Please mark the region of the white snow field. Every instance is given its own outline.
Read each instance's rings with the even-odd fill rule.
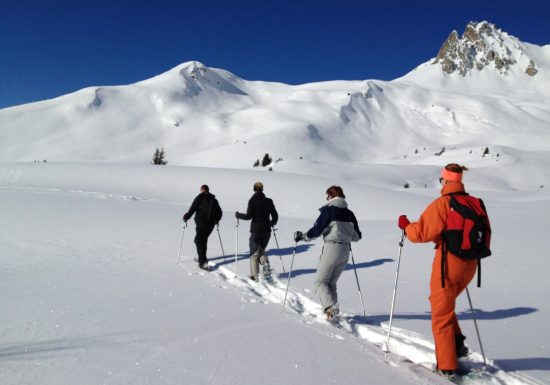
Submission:
[[[416,218],[437,193],[438,166],[389,166],[367,169],[351,181],[343,175],[308,176],[277,172],[144,165],[31,163],[0,165],[0,261],[2,268],[0,296],[4,311],[0,312],[2,384],[149,384],[153,383],[218,384],[325,384],[329,383],[386,384],[445,383],[414,372],[402,358],[428,366],[434,363],[428,299],[428,284],[433,254],[432,245],[404,244],[401,264],[391,351],[403,356],[385,361],[380,345],[384,342],[394,281],[400,232],[395,223],[399,212]],[[548,301],[550,262],[547,258],[550,202],[546,189],[495,188],[482,169],[472,169],[465,178],[471,192],[484,198],[494,226],[493,255],[483,261],[482,288],[470,287],[485,352],[493,365],[502,369],[493,377],[475,383],[521,384],[548,383],[550,370],[548,354],[550,305]],[[352,248],[369,324],[365,322],[352,266],[339,279],[340,301],[346,320],[339,329],[325,322],[312,287],[316,263],[323,242],[298,244],[285,314],[281,308],[288,276],[282,273],[281,260],[289,271],[294,244],[291,233],[311,227],[324,198],[324,190],[333,183],[342,184],[351,208],[357,215],[365,238]],[[237,274],[235,278],[236,223],[232,213],[245,210],[255,180],[263,181],[281,216],[277,233],[280,255],[272,238],[270,245],[271,263],[278,273],[278,288],[248,281],[248,222],[240,222]],[[202,183],[208,183],[225,211],[220,226],[225,258],[215,231],[209,239],[209,256],[217,268],[209,274],[196,268],[193,225],[185,230],[181,264],[175,265],[183,229],[181,219]],[[462,296],[456,307],[474,360],[482,361],[467,301]],[[430,184],[429,188],[390,187],[392,178]]]
[[[482,288],[469,287],[488,365],[482,376],[461,381],[466,384],[536,385],[550,383],[550,236],[550,47],[527,44],[485,22],[472,26],[481,42],[465,68],[450,52],[444,64],[430,60],[396,81],[336,81],[294,86],[241,79],[231,73],[190,61],[158,76],[132,85],[93,87],[50,100],[0,110],[0,385],[199,384],[217,385],[444,384],[448,381],[428,371],[435,364],[428,297],[433,245],[404,243],[389,355],[380,350],[386,336],[397,263],[400,213],[414,220],[439,193],[439,171],[446,163],[457,162],[470,167],[464,178],[468,192],[484,199],[493,225],[492,256],[482,261]],[[294,249],[293,231],[310,229],[325,201],[325,190],[333,184],[341,185],[362,229],[364,239],[352,245],[356,270],[367,313],[365,320],[352,264],[337,284],[343,317],[336,326],[325,321],[313,287],[317,260],[322,248],[322,240],[297,244],[285,312],[282,306]],[[255,181],[263,181],[266,195],[273,198],[280,216],[276,234],[280,251],[272,237],[269,247],[271,265],[276,271],[276,285],[248,281],[248,221],[236,226],[234,211],[245,211]],[[210,236],[208,254],[215,267],[211,273],[196,268],[193,223],[184,230],[181,218],[205,182],[225,210],[219,229]],[[457,312],[471,352],[467,365],[484,367],[468,301],[463,294],[457,302]],[[166,149],[168,166],[154,166],[149,163],[156,147]],[[252,166],[267,153],[274,159],[268,168]],[[463,36],[456,49],[469,44]],[[183,233],[181,261],[176,264]]]

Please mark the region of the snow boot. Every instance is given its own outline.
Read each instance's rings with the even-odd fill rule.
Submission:
[[[263,277],[269,284],[273,284],[274,283],[272,275],[272,271],[269,262],[267,262],[262,265],[262,273]]]
[[[339,312],[339,310],[337,307],[330,305],[332,306],[327,307],[324,311],[327,321],[331,321],[335,319]]]
[[[209,262],[207,262],[203,264],[199,264],[199,268],[206,271],[210,271],[211,269],[208,263]]]
[[[460,334],[456,334],[455,337],[456,356],[459,358],[468,356],[469,352],[469,348],[465,346],[464,341],[466,338],[464,335]]]

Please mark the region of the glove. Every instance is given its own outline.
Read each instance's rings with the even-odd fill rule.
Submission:
[[[189,216],[188,213],[185,213],[183,216],[183,221],[186,222],[189,220]]]
[[[238,218],[239,218],[239,214],[240,214],[237,210],[235,213],[235,217]]]
[[[398,227],[403,230],[407,229],[406,228],[410,223],[406,215],[400,215],[398,221]]]
[[[295,242],[297,242],[305,240],[304,235],[301,231],[296,231],[294,234],[294,238]]]

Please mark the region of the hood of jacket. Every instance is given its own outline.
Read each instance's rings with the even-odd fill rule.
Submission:
[[[344,198],[336,197],[331,199],[326,203],[326,204],[319,209],[321,211],[323,207],[334,206],[340,208],[346,208],[349,206],[348,205]]]

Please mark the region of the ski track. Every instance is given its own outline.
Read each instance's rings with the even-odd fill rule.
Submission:
[[[379,358],[388,364],[397,367],[405,367],[421,380],[423,384],[449,384],[448,380],[432,372],[435,366],[434,355],[434,344],[418,333],[393,326],[389,347],[390,351],[386,355],[382,350],[382,345],[387,339],[388,324],[384,322],[379,325],[372,324],[361,315],[341,313],[337,322],[330,322],[326,320],[320,304],[304,295],[292,290],[292,281],[288,291],[285,312],[285,316],[297,315],[302,323],[317,327],[320,333],[329,337],[342,340],[353,339],[360,344],[370,344],[373,351],[379,350]],[[227,290],[231,286],[242,290],[243,295],[242,300],[251,303],[274,304],[282,308],[287,284],[277,279],[278,273],[273,273],[274,285],[264,281],[256,282],[241,276],[238,271],[209,262],[212,268],[211,272],[199,271],[194,267],[187,267],[186,262],[193,261],[192,257],[182,257],[179,265],[189,270],[187,274],[213,278],[218,282],[212,286]],[[484,365],[482,355],[469,347],[471,352],[467,361],[461,360],[468,367],[482,371],[476,378],[462,378],[458,384],[487,385],[544,385],[543,383],[519,372],[505,372],[488,359],[488,366]]]

